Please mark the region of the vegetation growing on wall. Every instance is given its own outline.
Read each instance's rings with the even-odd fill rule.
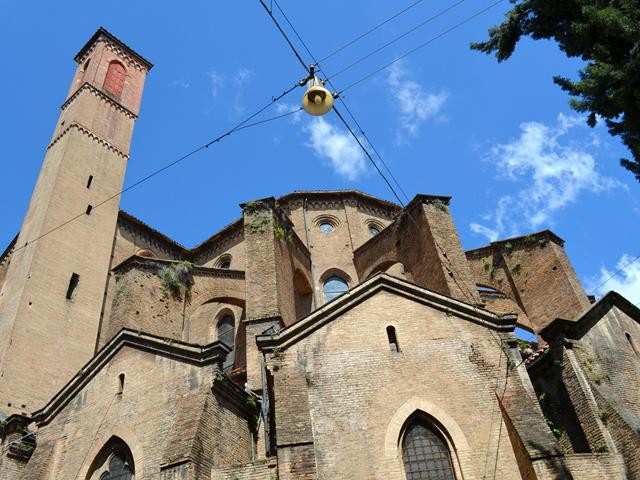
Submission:
[[[186,300],[190,298],[191,288],[193,284],[193,280],[191,272],[193,267],[193,263],[186,261],[182,261],[161,267],[158,271],[158,274],[161,280],[165,295],[171,294],[176,299],[181,299],[183,288]]]

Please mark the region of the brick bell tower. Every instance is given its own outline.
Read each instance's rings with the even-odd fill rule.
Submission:
[[[119,208],[119,197],[97,207],[99,203],[122,189],[129,153],[130,142],[140,106],[144,83],[152,64],[101,27],[75,57],[78,66],[52,138],[47,148],[43,164],[12,255],[0,296],[0,411],[6,414],[33,411],[41,407],[67,382],[72,378],[94,353]],[[79,213],[79,218],[64,224]]]

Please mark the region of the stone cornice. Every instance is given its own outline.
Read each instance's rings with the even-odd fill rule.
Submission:
[[[172,239],[163,234],[136,217],[125,211],[119,210],[118,225],[123,228],[131,232],[142,236],[151,243],[152,238],[161,243],[167,251],[173,250],[177,256],[183,257],[188,253],[188,249]]]
[[[364,282],[296,323],[274,335],[257,335],[256,339],[259,349],[269,352],[276,348],[283,349],[288,348],[335,319],[349,311],[357,305],[381,291],[386,291],[428,306],[443,312],[499,332],[513,332],[516,324],[517,315],[511,314],[500,316],[469,304],[418,286],[404,280],[384,274],[379,274]]]
[[[102,27],[99,28],[81,49],[74,58],[76,62],[81,63],[91,51],[99,40],[103,39],[107,45],[113,50],[118,52],[119,56],[123,57],[131,64],[142,70],[149,71],[154,65],[151,63],[119,39]]]
[[[615,306],[631,318],[640,324],[640,309],[618,293],[614,291],[610,291],[587,310],[579,317],[573,320],[558,318],[554,320],[540,331],[540,336],[550,344],[558,341],[567,339],[578,340],[584,335],[605,316],[610,309]]]
[[[124,328],[108,343],[79,371],[77,375],[62,388],[47,404],[44,408],[33,413],[32,418],[39,426],[47,425],[95,376],[122,348],[127,347],[198,366],[203,366],[222,362],[230,349],[227,345],[217,341],[206,345],[198,345]]]
[[[335,191],[299,191],[290,193],[283,196],[278,199],[279,203],[290,208],[301,207],[304,201],[312,208],[322,209],[330,206],[340,208],[344,202],[352,206],[360,205],[365,203],[378,210],[386,214],[381,216],[390,216],[401,208],[397,205],[388,201],[380,199],[356,190],[339,190]]]
[[[216,256],[220,253],[225,251],[232,243],[241,241],[244,235],[243,224],[242,218],[225,227],[213,236],[191,249],[190,252],[193,256],[204,257]]]
[[[72,122],[57,136],[55,137],[47,147],[47,151],[52,147],[64,136],[73,128],[84,134],[101,145],[117,154],[126,160],[129,160],[129,155],[118,148],[109,142],[103,139],[85,127],[76,122]]]
[[[115,273],[121,273],[133,269],[137,269],[149,271],[155,271],[160,267],[177,263],[177,260],[168,260],[132,255],[116,266],[111,269]],[[244,280],[245,276],[245,272],[240,270],[235,270],[197,266],[194,265],[191,269],[191,273],[195,276],[203,276]]]
[[[11,255],[16,244],[19,234],[19,232],[8,245],[0,256],[0,265],[2,265],[7,258]]]
[[[474,249],[465,252],[467,258],[477,258],[496,253],[501,252],[507,244],[510,244],[510,248],[518,248],[522,247],[527,248],[538,245],[538,241],[549,241],[555,243],[561,247],[564,247],[564,240],[551,231],[548,229],[522,236],[510,238],[493,242],[488,245]]]
[[[138,118],[138,116],[108,95],[103,92],[88,82],[84,82],[61,106],[61,110],[66,109],[70,104],[74,102],[81,92],[88,90],[96,96],[113,106],[115,108],[134,120]]]

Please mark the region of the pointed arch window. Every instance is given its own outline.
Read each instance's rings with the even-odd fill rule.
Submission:
[[[228,354],[223,364],[223,370],[227,370],[233,367],[235,360],[235,322],[234,317],[230,314],[225,314],[220,320],[217,325],[217,339],[231,348],[231,350]]]
[[[108,464],[108,470],[100,476],[100,480],[133,480],[133,472],[131,466],[124,457],[125,456],[116,451],[110,458]]]
[[[405,431],[402,441],[402,456],[407,480],[455,480],[455,475],[452,463],[450,450],[446,442],[435,428],[427,422],[418,418],[411,423]]]
[[[135,467],[133,458],[128,447],[122,440],[117,437],[112,437],[94,460],[90,468],[87,476],[87,480],[134,480],[135,476]]]
[[[109,64],[104,83],[104,89],[117,97],[120,97],[122,93],[125,81],[126,71],[124,67],[120,62],[113,61]]]

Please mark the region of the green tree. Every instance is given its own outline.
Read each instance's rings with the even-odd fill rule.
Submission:
[[[588,126],[594,127],[600,117],[604,120],[611,135],[618,136],[628,148],[633,158],[620,160],[622,166],[631,171],[640,182],[640,0],[510,0],[514,5],[501,24],[489,30],[489,38],[486,42],[472,43],[471,48],[490,54],[494,52],[499,62],[508,59],[513,53],[518,42],[522,36],[529,36],[534,39],[554,39],[568,57],[581,57],[587,65],[578,72],[578,81],[573,81],[564,77],[556,76],[553,81],[571,95],[570,105],[576,111],[586,113]]]

